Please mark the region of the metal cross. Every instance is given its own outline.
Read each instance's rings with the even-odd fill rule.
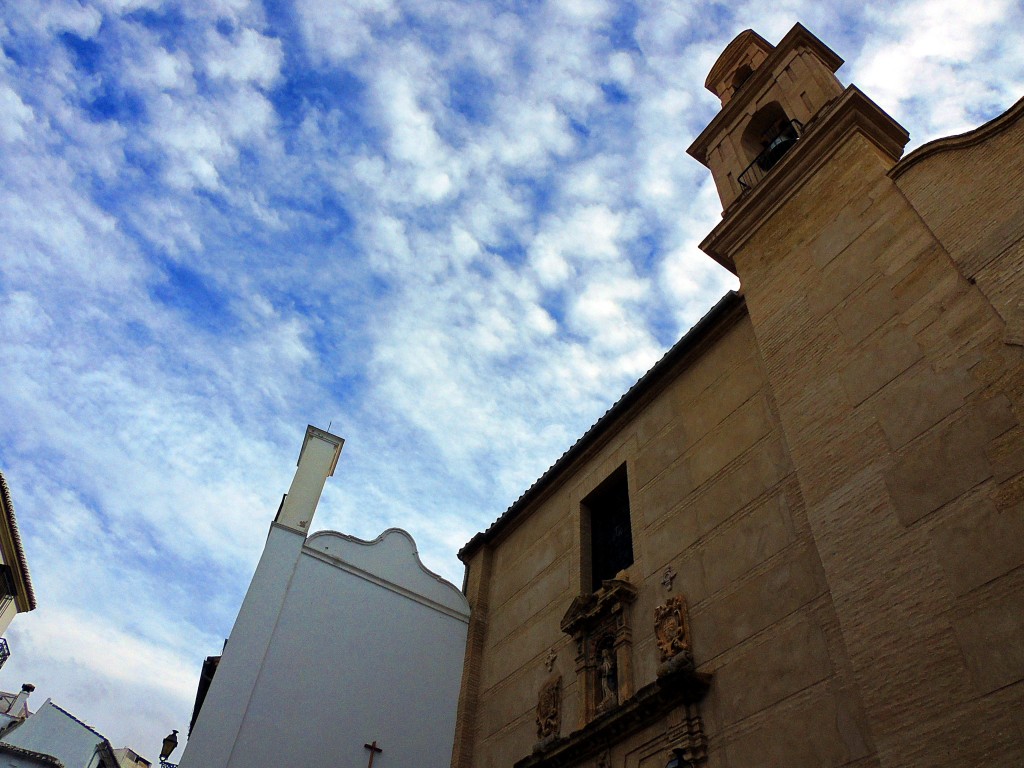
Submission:
[[[669,566],[665,570],[661,583],[668,592],[672,592],[673,581],[676,576],[676,572]]]
[[[369,759],[368,768],[372,768],[374,762],[375,754],[382,753],[382,749],[377,746],[376,739],[372,743],[368,744],[364,744],[364,748],[370,750],[370,754]]]

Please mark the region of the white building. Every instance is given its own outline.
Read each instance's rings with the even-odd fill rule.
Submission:
[[[15,765],[39,765],[42,758],[56,759],[66,768],[119,768],[109,741],[94,729],[47,699],[37,711],[5,733],[0,741],[0,765],[6,766],[8,761],[14,760]],[[8,747],[16,748],[13,752]]]
[[[308,427],[295,477],[268,535],[265,548],[181,760],[181,768],[245,768],[276,765],[360,767],[372,764],[378,768],[414,766],[442,768],[450,763],[469,612],[463,593],[421,565],[413,540],[405,531],[390,529],[370,543],[332,531],[306,535],[327,476],[332,475],[344,441],[326,432]]]
[[[0,736],[16,724],[26,719],[31,713],[28,706],[28,699],[35,686],[29,683],[24,683],[19,693],[0,692]],[[1,761],[0,766],[4,766]]]
[[[0,742],[0,767],[5,768],[65,768],[64,764],[58,759],[52,756],[27,750]]]

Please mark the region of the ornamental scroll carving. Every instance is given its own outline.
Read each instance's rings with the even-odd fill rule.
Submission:
[[[655,631],[657,644],[662,662],[667,662],[682,654],[687,659],[692,659],[688,613],[685,599],[682,595],[677,595],[655,609]]]
[[[561,699],[561,687],[562,679],[560,675],[546,681],[540,689],[536,711],[537,737],[542,742],[559,735],[561,723],[560,713]]]

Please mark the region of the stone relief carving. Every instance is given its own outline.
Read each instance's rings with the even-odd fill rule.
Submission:
[[[655,608],[655,631],[657,644],[662,662],[666,662],[675,658],[681,654],[690,660],[691,656],[690,635],[686,601],[683,596],[677,595],[668,600],[664,605]]]
[[[692,656],[687,603],[683,595],[676,595],[655,609],[655,638],[662,660],[656,672],[656,679],[634,691],[632,678],[630,617],[638,590],[625,579],[606,580],[597,592],[576,597],[562,618],[561,629],[574,638],[577,652],[575,684],[569,688],[579,695],[579,725],[562,737],[557,727],[541,728],[552,705],[544,705],[544,690],[538,708],[538,733],[542,740],[534,745],[532,754],[517,761],[512,768],[563,768],[588,765],[594,768],[610,768],[612,761],[609,747],[661,721],[667,726],[659,751],[652,753],[655,767],[667,756],[695,766],[706,763],[708,748],[699,707],[711,683],[711,675],[696,670]],[[623,757],[614,758],[615,765],[627,764]]]
[[[546,681],[540,689],[536,711],[537,736],[540,741],[544,742],[559,735],[561,722],[561,687],[562,679],[560,675]]]

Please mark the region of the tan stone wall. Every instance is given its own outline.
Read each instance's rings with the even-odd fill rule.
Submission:
[[[536,740],[534,714],[537,693],[547,674],[543,661],[552,647],[558,652],[557,668],[563,677],[563,736],[580,727],[580,683],[574,677],[575,644],[559,630],[559,621],[580,588],[580,500],[625,460],[629,477],[635,561],[627,573],[640,592],[632,608],[634,689],[653,681],[658,660],[653,631],[654,608],[673,594],[685,594],[690,604],[694,650],[699,669],[717,676],[702,709],[711,750],[710,765],[746,764],[748,754],[766,755],[764,743],[788,744],[777,756],[795,765],[840,765],[868,754],[857,705],[838,671],[846,665],[841,639],[786,448],[747,318],[741,309],[720,338],[689,362],[666,390],[611,431],[610,439],[566,476],[565,481],[494,547],[488,603],[488,627],[480,659],[480,686],[474,748],[461,765],[484,768],[510,765],[528,754]],[[612,765],[664,765],[668,722],[662,722],[614,747]],[[671,594],[660,584],[667,565],[677,572]],[[793,755],[805,755],[805,762],[790,762]]]
[[[1024,103],[1023,99],[1006,113],[976,130],[962,136],[940,140],[922,148],[893,171],[898,185],[966,278],[974,280],[1006,323],[1007,342],[1024,345],[1024,194]]]
[[[885,173],[889,165],[864,137],[856,133],[734,257],[778,409],[851,666],[851,680],[861,700],[882,766],[1024,765],[1024,734],[1021,729],[1024,665],[1024,516],[1022,506],[1021,349],[1004,344],[1005,324],[983,293],[959,272],[954,261]]]

